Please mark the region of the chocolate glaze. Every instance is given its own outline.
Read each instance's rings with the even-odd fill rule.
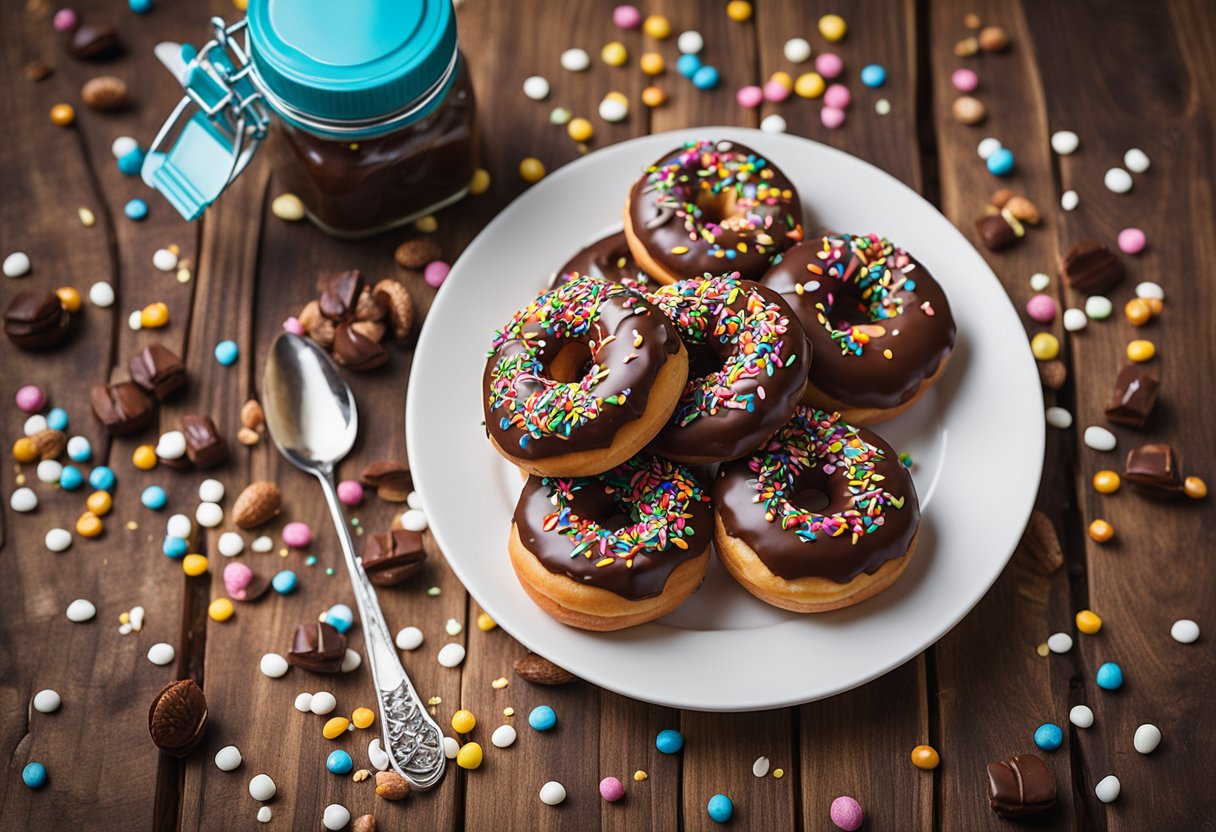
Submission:
[[[638,266],[628,246],[625,234],[621,231],[602,238],[579,251],[556,272],[551,285],[555,286],[567,281],[572,274],[585,275],[610,282],[622,284],[643,291],[657,288],[659,284]]]
[[[673,207],[663,204],[665,195],[650,180],[650,171],[678,162],[688,148],[678,147],[657,161],[633,186],[630,193],[629,215],[632,231],[653,259],[680,279],[738,270],[743,278],[758,279],[769,266],[774,256],[801,238],[801,204],[794,186],[775,164],[767,163],[764,169],[772,172],[772,178],[757,180],[789,193],[772,205],[761,204],[748,213],[772,219],[771,226],[764,230],[772,237],[773,244],[760,251],[755,241],[756,231],[724,226],[715,241],[722,249],[734,252],[733,259],[714,255],[714,245],[700,237],[692,238],[683,218]],[[720,141],[715,144],[716,149],[745,157],[750,155],[762,158],[756,152],[738,143]],[[684,174],[694,183],[700,180],[693,167]],[[694,201],[700,190],[691,187],[686,194]],[[672,253],[676,247],[685,247],[689,250],[683,254]],[[742,242],[747,250],[739,251],[737,247]]]
[[[784,296],[799,318],[815,350],[809,373],[810,384],[827,395],[852,407],[892,408],[912,398],[924,380],[933,375],[954,347],[957,331],[945,293],[924,267],[912,255],[906,255],[915,268],[906,275],[915,281],[915,289],[898,288],[891,295],[892,301],[902,301],[902,314],[872,323],[860,308],[860,290],[853,279],[862,265],[856,256],[845,255],[843,278],[827,273],[815,274],[807,270],[808,265],[823,267],[826,262],[817,257],[823,249],[822,237],[799,244],[785,252],[761,282]],[[827,324],[840,329],[843,322],[881,327],[886,334],[871,338],[859,354],[843,351],[840,343],[832,338]],[[825,323],[821,318],[820,306],[832,310]],[[925,312],[925,302],[934,311],[932,317]],[[892,359],[885,358],[884,349],[891,349]],[[802,294],[796,293],[796,284],[804,286]]]
[[[1040,758],[1032,754],[1017,754],[1007,761],[998,761],[987,764],[988,793],[991,810],[999,816],[1013,818],[1041,812],[1051,807],[1056,802],[1057,790],[1054,775]]]
[[[686,521],[693,531],[687,550],[680,548],[668,540],[666,547],[656,552],[642,550],[633,556],[632,567],[619,562],[603,567],[596,567],[597,557],[571,556],[574,545],[569,536],[558,529],[545,530],[545,518],[556,510],[552,500],[556,480],[531,475],[525,484],[514,513],[514,519],[522,543],[548,571],[588,585],[607,590],[628,600],[639,600],[655,596],[662,592],[670,575],[678,565],[704,553],[713,536],[713,509],[708,497],[691,502]],[[568,505],[574,514],[592,520],[607,529],[619,529],[631,524],[640,516],[636,508],[624,505],[619,491],[614,494],[602,477],[578,479],[585,486],[572,492]],[[695,482],[692,473],[681,466],[674,467]]]
[[[911,477],[888,442],[866,428],[856,427],[859,438],[882,452],[882,459],[875,461],[875,472],[884,476],[882,488],[905,501],[901,509],[888,506],[883,509],[884,525],[877,530],[860,536],[855,543],[849,531],[834,537],[821,534],[814,540],[805,540],[792,529],[784,529],[779,521],[766,520],[764,503],[757,500],[757,477],[752,465],[759,467],[763,455],[782,440],[781,433],[757,455],[722,464],[713,488],[713,497],[726,532],[747,544],[772,573],[787,580],[814,577],[845,584],[862,573],[873,574],[882,564],[906,554],[919,526],[919,503]],[[846,471],[839,468],[829,476],[816,464],[795,481],[792,501],[820,514],[828,515],[854,507]],[[818,492],[827,499],[826,505],[812,507],[807,498],[808,492]]]
[[[669,356],[679,353],[681,342],[672,323],[639,294],[625,293],[605,299],[599,306],[598,315],[583,339],[563,339],[543,336],[547,331],[534,312],[528,319],[525,331],[533,330],[544,339],[537,356],[545,367],[568,345],[576,341],[595,341],[599,346],[596,361],[609,372],[594,388],[595,395],[605,398],[628,391],[625,402],[619,405],[604,405],[598,417],[579,426],[567,437],[551,434],[529,438],[524,446],[519,443],[525,432],[514,425],[502,426],[501,420],[510,415],[505,404],[491,409],[492,373],[500,360],[528,351],[528,344],[521,338],[507,340],[489,355],[483,377],[483,399],[487,431],[502,448],[513,456],[529,459],[544,459],[569,453],[610,447],[619,429],[641,417],[647,405],[649,390]],[[521,400],[543,388],[535,378],[520,376],[514,380],[515,395]],[[642,337],[642,343],[635,347],[634,331]],[[615,336],[614,340],[604,343],[609,336]]]

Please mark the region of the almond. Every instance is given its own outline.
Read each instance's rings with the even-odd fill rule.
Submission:
[[[208,706],[203,692],[191,678],[170,683],[154,699],[149,712],[149,733],[155,745],[165,753],[177,757],[184,757],[197,746],[205,733],[208,721]]]
[[[561,685],[572,681],[575,677],[569,672],[541,656],[534,653],[529,653],[514,662],[514,671],[521,678],[533,684],[548,685]]]
[[[1040,214],[1036,205],[1024,196],[1012,196],[1004,206],[1005,210],[1009,211],[1015,218],[1030,225],[1037,225],[1040,220]]]
[[[95,110],[106,112],[121,110],[126,107],[129,102],[129,97],[127,85],[122,79],[112,76],[99,76],[90,80],[83,85],[81,92],[81,98],[86,105]]]
[[[244,529],[251,529],[262,525],[274,518],[281,510],[281,493],[279,487],[273,482],[262,481],[252,483],[244,489],[237,499],[232,510],[232,519],[237,526]]]
[[[355,819],[352,823],[351,828],[352,832],[376,832],[377,828],[375,817],[370,814],[365,814]]]
[[[243,427],[238,430],[236,437],[238,442],[243,445],[251,447],[258,444],[262,435],[255,430],[245,427]]]
[[[413,302],[406,287],[398,281],[390,279],[385,279],[378,282],[374,288],[375,293],[385,299],[388,311],[388,317],[392,324],[394,337],[399,341],[409,336],[414,316]]]
[[[39,459],[44,460],[51,460],[56,459],[62,455],[66,449],[67,437],[63,432],[51,429],[45,429],[35,434],[29,438],[35,449]]]
[[[352,776],[352,780],[355,782],[362,782],[370,777],[370,771],[367,769],[358,769]]]
[[[249,399],[242,407],[240,413],[240,420],[243,427],[259,431],[264,428],[265,420],[264,412],[259,402],[255,399]]]
[[[442,258],[442,251],[438,243],[428,236],[424,236],[403,242],[396,250],[395,255],[396,262],[404,269],[421,269],[429,263]]]
[[[375,776],[376,785],[375,790],[377,795],[387,800],[400,800],[406,797],[410,791],[409,783],[397,772],[390,770],[377,772]]]
[[[325,349],[331,348],[334,342],[335,334],[335,323],[322,314],[319,301],[313,299],[301,311],[298,316],[298,320],[305,331],[313,340]]]

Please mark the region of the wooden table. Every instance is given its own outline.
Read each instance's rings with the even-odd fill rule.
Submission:
[[[717,2],[655,1],[647,11],[668,13],[676,32],[698,28],[725,81],[716,92],[699,92],[672,71],[660,81],[671,101],[653,113],[636,103],[627,122],[610,126],[593,115],[601,95],[616,88],[636,102],[645,82],[635,58],[654,43],[611,26],[611,2],[464,2],[458,18],[477,92],[490,191],[439,213],[437,235],[449,260],[524,187],[515,167],[531,154],[553,170],[581,152],[547,116],[556,103],[593,118],[598,146],[650,132],[701,124],[757,125],[765,114],[782,113],[791,131],[843,148],[884,168],[935,202],[970,238],[988,195],[1003,183],[1037,202],[1044,219],[1016,248],[987,258],[1021,310],[1034,271],[1054,275],[1048,293],[1068,307],[1081,301],[1054,276],[1058,252],[1085,235],[1111,242],[1125,225],[1143,226],[1151,242],[1112,297],[1119,310],[1139,280],[1158,280],[1168,293],[1164,313],[1141,332],[1117,315],[1076,334],[1027,322],[1061,337],[1068,383],[1045,397],[1077,415],[1072,429],[1050,431],[1036,523],[1003,575],[967,618],[930,650],[864,688],[795,709],[728,715],[682,712],[629,700],[582,683],[541,689],[512,676],[511,663],[525,651],[504,632],[473,627],[480,609],[438,558],[413,582],[381,593],[390,627],[421,626],[428,643],[405,661],[442,726],[461,705],[476,712],[487,762],[473,773],[453,768],[438,789],[393,805],[374,796],[371,784],[326,773],[325,754],[340,745],[365,767],[368,731],[332,743],[321,738],[321,718],[292,710],[299,691],[333,690],[342,713],[370,703],[367,668],[335,678],[295,670],[278,681],[257,672],[261,654],[285,651],[295,626],[352,597],[318,490],[263,442],[251,450],[238,445],[219,474],[232,498],[249,480],[276,479],[286,492],[284,517],[313,523],[315,567],[299,553],[243,556],[262,573],[295,568],[303,584],[296,594],[241,606],[226,624],[207,619],[207,602],[224,594],[214,529],[191,541],[213,557],[210,575],[192,579],[159,552],[167,513],[193,511],[203,473],[134,469],[131,451],[158,434],[108,441],[87,412],[89,386],[126,377],[129,356],[156,339],[186,356],[189,390],[160,409],[159,429],[170,430],[184,413],[209,413],[231,440],[243,401],[256,396],[268,342],[309,297],[317,271],[349,269],[404,279],[424,309],[432,290],[394,265],[392,250],[413,231],[347,244],[269,214],[278,186],[260,159],[202,221],[189,226],[137,180],[118,173],[109,145],[124,133],[147,142],[176,99],[175,85],[150,54],[158,40],[201,40],[207,10],[184,0],[161,0],[147,17],[92,0],[79,4],[85,19],[110,17],[128,47],[125,57],[96,67],[66,57],[50,24],[54,3],[16,0],[1,5],[0,251],[28,251],[34,273],[0,285],[4,302],[20,287],[114,283],[119,301],[110,311],[85,304],[70,344],[44,355],[3,348],[5,402],[22,383],[39,382],[120,479],[104,535],[53,555],[42,546],[46,529],[74,524],[85,496],[35,484],[43,502],[33,516],[8,511],[8,495],[33,467],[6,465],[0,596],[0,736],[7,758],[0,803],[3,829],[254,828],[249,778],[268,771],[278,785],[272,828],[315,829],[327,803],[378,816],[382,829],[698,829],[711,827],[704,806],[716,791],[734,797],[736,829],[828,828],[831,799],[854,794],[866,808],[868,829],[1008,829],[986,806],[984,763],[1031,749],[1034,727],[1052,720],[1068,729],[1064,748],[1044,755],[1061,785],[1058,805],[1037,827],[1115,830],[1215,828],[1211,777],[1216,731],[1208,686],[1215,679],[1211,502],[1152,502],[1128,489],[1102,497],[1088,483],[1095,470],[1121,467],[1123,451],[1144,440],[1172,441],[1188,470],[1213,477],[1210,405],[1216,322],[1209,264],[1216,262],[1213,135],[1216,98],[1216,14],[1200,0],[1163,3],[1026,2],[759,2],[752,21],[732,23]],[[748,111],[735,104],[734,89],[787,69],[780,45],[796,34],[825,50],[816,19],[842,6],[851,30],[840,46],[855,101],[842,130],[823,129],[817,102],[797,99]],[[1084,426],[1105,423],[1102,410],[1129,339],[1155,340],[1163,400],[1144,431],[1115,428],[1121,450],[1098,454],[1079,441]],[[350,478],[376,458],[405,458],[401,413],[411,351],[397,347],[386,369],[351,378],[364,415],[362,439],[340,472]],[[205,744],[183,763],[158,754],[147,736],[146,709],[163,684],[187,676],[200,681],[211,707]],[[951,118],[951,71],[965,65],[979,71],[988,122],[969,128]],[[79,86],[94,74],[120,74],[136,101],[126,113],[101,115],[79,105]],[[540,702],[558,710],[559,729],[542,739],[525,727],[510,751],[489,747],[489,732],[512,706],[516,726]],[[1006,54],[954,57],[968,11],[1008,30],[1013,46]],[[613,38],[629,47],[633,65],[572,74],[559,69],[559,52],[577,44],[593,53]],[[1063,655],[1039,656],[1035,649],[1085,607],[1099,612],[1106,626]],[[1154,162],[1126,196],[1104,190],[1101,175],[1135,145]],[[1016,175],[998,183],[975,155],[979,138],[995,135],[1018,154]],[[462,623],[469,657],[458,670],[434,662],[448,618]],[[127,313],[155,300],[169,304],[172,324],[157,332],[129,330]],[[192,277],[184,284],[150,265],[154,250],[176,243]],[[366,530],[386,529],[397,507],[372,498],[354,513]],[[1002,459],[1020,452],[1016,434],[992,447],[991,496],[999,512]],[[1142,721],[1160,725],[1166,740],[1149,758],[1132,750],[1132,733]],[[1117,694],[1098,691],[1093,672],[1104,661],[1119,661],[1129,681]],[[1191,647],[1170,640],[1171,622],[1195,617],[1210,634]],[[677,726],[688,739],[683,754],[666,758],[653,748],[656,731]],[[1066,127],[1081,134],[1081,152],[1064,158],[1050,152],[1048,135]],[[536,72],[552,80],[551,100],[534,104],[519,93],[523,78]],[[907,754],[920,742],[939,748],[943,764],[931,774],[912,767]],[[855,81],[858,67],[873,61],[888,68],[887,87],[870,91]],[[99,618],[86,625],[68,623],[63,610],[77,596],[94,601]],[[49,686],[63,694],[63,708],[47,716],[28,707],[33,693]],[[541,805],[536,791],[549,778],[565,783],[570,797],[560,809]],[[120,636],[117,616],[138,603],[148,608],[143,632]],[[604,775],[625,779],[628,798],[609,806],[595,792]],[[170,491],[170,511],[154,514],[138,502],[149,483]],[[36,793],[19,782],[28,761],[45,762],[51,783]],[[1113,771],[1124,784],[1118,803],[1098,803],[1094,783]],[[1086,538],[1085,525],[1100,515],[1115,525],[1116,539],[1102,546]],[[73,128],[53,127],[46,113],[58,100],[78,104]],[[211,757],[229,743],[245,755],[238,772],[220,773]],[[177,661],[161,669],[144,657],[158,640],[177,647]],[[211,349],[229,337],[242,347],[236,366],[220,367]],[[1070,728],[1066,714],[1078,702],[1094,708],[1094,728]],[[121,207],[136,195],[152,204],[146,222],[127,221]],[[2,416],[6,443],[20,435],[24,415],[7,403]],[[33,58],[53,64],[54,76],[37,84],[21,76]],[[763,754],[786,776],[755,779],[750,764]],[[1082,202],[1072,214],[1058,210],[1060,192],[1075,187]],[[226,0],[211,0],[211,12],[236,17]],[[81,206],[97,214],[94,228],[77,221]],[[675,39],[656,47],[674,65]],[[577,242],[555,242],[554,263]],[[875,114],[877,98],[890,100],[890,115]]]

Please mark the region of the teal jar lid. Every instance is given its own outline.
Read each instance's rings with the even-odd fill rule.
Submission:
[[[319,124],[354,130],[372,127],[376,121],[404,116],[407,124],[415,107],[419,118],[435,104],[427,101],[440,95],[449,83],[457,60],[456,22],[451,0],[248,0],[248,52],[268,102],[283,117],[307,127]]]

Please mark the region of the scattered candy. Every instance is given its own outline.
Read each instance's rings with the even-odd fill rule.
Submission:
[[[269,536],[263,535],[254,539],[251,545],[252,551],[259,553],[268,553],[273,550],[274,544],[272,539]]]
[[[847,26],[845,20],[840,15],[834,14],[826,14],[819,19],[818,24],[818,28],[821,35],[827,40],[831,42],[839,42],[844,39],[847,33]]]
[[[887,99],[883,98],[877,100],[875,103],[875,110],[878,115],[886,115],[890,113],[891,109],[891,104]]]
[[[38,505],[38,498],[36,493],[31,488],[25,487],[19,487],[13,491],[10,497],[10,507],[15,511],[21,513],[27,513],[36,509]]]
[[[951,82],[954,87],[961,92],[968,93],[975,91],[979,85],[979,79],[977,74],[973,70],[965,68],[961,68],[954,71],[951,76]]]
[[[1124,679],[1122,670],[1118,664],[1112,662],[1108,662],[1103,664],[1098,668],[1095,679],[1097,685],[1106,690],[1116,690],[1122,687]]]
[[[1047,294],[1036,294],[1029,299],[1026,306],[1027,313],[1030,318],[1041,323],[1049,323],[1055,318],[1058,308],[1055,300]]]
[[[1097,320],[1104,320],[1110,317],[1113,312],[1113,303],[1106,297],[1099,295],[1088,297],[1085,304],[1085,313],[1090,319]]]
[[[60,127],[65,127],[69,126],[74,122],[75,116],[75,110],[71,105],[64,103],[60,103],[53,106],[50,111],[50,119],[53,124]]]
[[[217,598],[210,603],[208,607],[208,614],[211,619],[217,622],[223,622],[231,619],[235,612],[235,608],[232,602],[226,598]]]
[[[455,712],[451,719],[452,728],[458,733],[465,734],[470,733],[475,727],[477,723],[473,713],[465,709],[462,709]]]
[[[830,818],[837,827],[848,832],[856,832],[862,825],[864,818],[864,813],[860,804],[854,798],[847,796],[841,796],[834,799],[830,807]]]
[[[464,646],[458,643],[450,643],[444,645],[440,650],[437,658],[440,665],[446,668],[454,668],[458,666],[463,662],[466,652]]]
[[[779,114],[774,113],[767,116],[760,122],[760,128],[763,132],[770,133],[782,133],[786,132],[788,126],[786,120]]]
[[[1176,642],[1184,644],[1189,644],[1194,642],[1199,638],[1200,632],[1197,622],[1189,619],[1179,619],[1171,625],[1170,635]]]
[[[1201,478],[1197,476],[1187,476],[1184,481],[1184,492],[1189,498],[1198,500],[1206,497],[1208,492],[1206,482]]]
[[[1121,479],[1118,473],[1112,470],[1102,470],[1095,473],[1092,479],[1093,488],[1099,493],[1106,494],[1113,494],[1119,490],[1121,483]]]
[[[1061,196],[1060,204],[1063,211],[1070,211],[1075,210],[1079,203],[1079,196],[1075,190],[1066,190]]]
[[[534,708],[530,713],[528,719],[529,724],[534,730],[542,732],[550,730],[557,724],[557,717],[553,708],[547,705],[541,705]]]
[[[763,102],[764,96],[761,87],[753,85],[749,85],[739,89],[736,93],[736,100],[739,105],[748,109],[753,109],[759,106]]]
[[[214,349],[214,355],[217,362],[224,366],[230,366],[236,362],[239,356],[239,348],[235,341],[229,340],[225,340],[218,343]]]
[[[271,807],[263,805],[259,808],[256,817],[257,821],[261,823],[269,823],[272,818],[273,814]],[[247,2],[247,0],[233,0],[236,2]]]
[[[844,110],[839,108],[828,106],[824,106],[820,112],[821,123],[828,129],[836,129],[842,126],[846,118],[846,114]]]
[[[460,743],[453,738],[448,736],[443,736],[443,742],[444,754],[447,759],[457,759],[460,748]]]
[[[1049,751],[1057,749],[1062,745],[1063,739],[1063,733],[1060,727],[1052,723],[1047,723],[1040,726],[1034,733],[1034,743],[1041,749]]]
[[[500,748],[505,748],[510,746],[516,741],[517,735],[516,729],[512,726],[508,724],[504,724],[495,729],[491,737],[491,741],[494,746]]]
[[[155,665],[162,666],[169,664],[176,658],[176,652],[172,645],[162,642],[154,644],[150,647],[147,653],[148,660]]]
[[[665,62],[663,58],[659,53],[653,52],[647,52],[642,55],[639,60],[639,67],[644,74],[652,77],[660,75],[665,71]]]
[[[879,88],[885,85],[887,76],[885,68],[878,64],[870,64],[863,67],[859,75],[862,84],[870,88]]]
[[[1099,616],[1090,610],[1080,610],[1075,617],[1075,623],[1078,630],[1083,633],[1092,635],[1098,632],[1101,628],[1102,622]]]
[[[72,491],[81,487],[84,482],[84,476],[79,469],[72,465],[61,466],[59,484],[60,488],[66,491]]]
[[[124,208],[124,214],[130,219],[134,221],[141,221],[147,217],[149,209],[147,204],[143,199],[136,198],[127,202]]]
[[[242,756],[238,748],[232,744],[219,749],[214,758],[215,765],[219,770],[227,772],[232,771],[239,767],[242,761]]]
[[[459,767],[471,770],[476,769],[481,765],[483,757],[483,752],[481,746],[475,742],[469,742],[460,747],[455,758]],[[445,738],[445,751],[447,740],[450,738]]]
[[[306,209],[301,199],[294,194],[284,193],[274,198],[271,205],[272,214],[279,219],[292,222],[302,220],[306,214]]]
[[[1132,148],[1125,152],[1123,159],[1125,167],[1130,171],[1134,173],[1145,173],[1150,167],[1150,159],[1144,152],[1138,148]]]
[[[1147,239],[1143,230],[1133,227],[1129,227],[1120,231],[1117,238],[1117,243],[1120,250],[1127,254],[1137,254],[1143,251],[1146,246]]]
[[[287,660],[281,655],[274,653],[267,653],[261,658],[259,667],[261,672],[266,676],[270,678],[279,678],[286,674],[289,668]]]
[[[712,796],[709,800],[707,806],[707,813],[711,820],[717,823],[727,823],[732,818],[734,806],[732,801],[727,795],[719,793]]]
[[[708,65],[703,65],[693,74],[691,80],[695,87],[702,90],[708,90],[716,88],[720,82],[720,76],[718,71],[715,67]]]
[[[273,780],[267,774],[259,774],[252,778],[249,784],[248,789],[250,795],[255,800],[262,802],[268,801],[273,798],[276,792],[277,788]]]
[[[344,604],[335,604],[328,609],[322,616],[322,620],[342,633],[348,632],[353,625],[354,615],[350,607]]]
[[[677,49],[682,54],[698,54],[704,49],[704,40],[701,34],[694,30],[682,32],[677,39]]]
[[[682,54],[676,63],[676,69],[679,74],[691,80],[699,69],[702,67],[702,63],[698,56],[694,54]]]
[[[180,538],[188,538],[192,531],[192,524],[189,518],[182,514],[176,514],[171,516],[167,522],[166,527],[167,534],[173,537]]]
[[[329,754],[326,760],[326,767],[328,771],[334,774],[346,774],[353,770],[353,761],[349,753],[340,749],[334,751]]]
[[[1062,318],[1064,329],[1070,332],[1074,332],[1082,330],[1087,326],[1088,318],[1084,310],[1073,307],[1065,310]]]
[[[1083,441],[1089,447],[1095,450],[1104,452],[1114,450],[1117,444],[1117,440],[1114,434],[1110,431],[1103,427],[1094,425],[1087,427],[1083,435]]]
[[[786,59],[790,62],[796,64],[803,63],[811,57],[812,53],[812,48],[809,42],[802,38],[791,38],[784,43],[783,52]]]
[[[59,694],[55,691],[51,689],[44,689],[35,694],[32,701],[32,705],[35,711],[42,713],[52,713],[58,710],[61,705],[62,700]]]
[[[1053,133],[1050,139],[1050,143],[1053,150],[1058,154],[1064,156],[1074,153],[1079,148],[1079,138],[1075,132],[1064,130]]]
[[[1128,343],[1126,350],[1126,355],[1129,360],[1136,363],[1146,362],[1152,359],[1156,353],[1156,349],[1155,345],[1152,341],[1141,339],[1137,339]]]
[[[311,530],[307,523],[297,521],[286,524],[283,528],[282,533],[282,537],[284,544],[293,548],[306,548],[311,544],[312,540]]]
[[[1161,731],[1155,725],[1146,723],[1141,725],[1136,729],[1133,740],[1133,746],[1137,752],[1147,755],[1153,752],[1160,744],[1162,737]]]
[[[550,93],[550,84],[543,76],[529,76],[523,83],[523,91],[526,97],[536,101],[541,101],[548,97]]]
[[[1095,791],[1096,796],[1102,803],[1110,803],[1116,800],[1119,796],[1121,788],[1120,782],[1116,776],[1112,774],[1105,777],[1096,784]]]
[[[1110,523],[1102,519],[1096,519],[1090,523],[1087,529],[1087,535],[1096,542],[1102,543],[1107,542],[1113,538],[1114,534],[1114,530]]]
[[[337,716],[328,720],[323,727],[322,735],[327,739],[335,739],[345,733],[351,722],[347,717]]]
[[[917,745],[911,752],[911,761],[916,768],[923,770],[931,770],[937,768],[940,763],[940,757],[937,751],[932,747],[928,745]]]
[[[205,502],[199,504],[196,510],[196,519],[201,527],[208,528],[214,528],[220,525],[223,520],[223,509],[216,503]]]
[[[739,22],[744,22],[748,20],[752,17],[753,9],[751,3],[746,0],[730,0],[727,5],[726,10],[727,15],[732,21]]]
[[[650,15],[644,20],[642,28],[646,35],[657,40],[664,40],[670,37],[672,32],[672,28],[668,19],[661,15]]]
[[[821,96],[827,87],[823,77],[818,72],[802,73],[795,81],[794,88],[795,93],[801,97],[812,99]]]
[[[159,510],[164,508],[168,500],[168,496],[163,487],[157,486],[148,486],[141,494],[140,501],[146,507],[153,510]]]
[[[1071,636],[1063,632],[1058,632],[1049,637],[1047,641],[1047,646],[1051,652],[1059,654],[1066,653],[1071,650],[1073,643]]]
[[[221,534],[217,543],[217,547],[221,555],[225,557],[234,557],[239,555],[245,550],[245,540],[241,535],[235,532],[226,532]]]
[[[539,794],[540,801],[547,805],[554,806],[561,804],[566,798],[566,791],[563,785],[556,781],[547,781],[541,788]]]
[[[1033,337],[1030,344],[1032,352],[1035,358],[1041,361],[1051,360],[1056,358],[1059,354],[1060,346],[1058,339],[1052,334],[1047,332],[1040,332]]]
[[[310,700],[309,709],[313,714],[320,715],[326,715],[332,712],[336,707],[336,698],[330,693],[326,691],[321,691],[312,695]]]
[[[533,157],[528,157],[521,160],[519,167],[519,174],[524,181],[530,183],[535,183],[544,177],[546,173],[545,165],[539,160]]]
[[[91,303],[100,308],[107,308],[113,305],[115,301],[115,293],[113,287],[108,282],[102,281],[97,281],[91,285],[88,295]]]
[[[610,66],[618,67],[623,66],[628,62],[628,54],[625,46],[619,42],[614,41],[607,44],[601,49],[601,60]]]
[[[282,570],[274,575],[271,581],[271,585],[276,593],[284,595],[289,594],[295,590],[298,586],[298,577],[295,572],[288,570]]]
[[[656,86],[649,86],[644,88],[641,94],[641,99],[644,105],[651,108],[661,107],[666,101],[666,93],[660,88]]]
[[[580,72],[586,70],[590,65],[590,56],[585,50],[576,48],[564,50],[560,57],[560,64],[564,69],[574,72]]]
[[[1131,176],[1126,170],[1116,167],[1108,169],[1104,175],[1104,184],[1107,189],[1118,194],[1123,194],[1129,192],[1133,186],[1133,181]]]
[[[848,108],[851,103],[851,94],[846,86],[839,84],[833,84],[828,86],[824,93],[824,103],[826,107],[832,107],[843,110]]]
[[[1092,710],[1086,705],[1077,705],[1070,710],[1069,717],[1069,721],[1075,726],[1081,728],[1088,728],[1092,726],[1094,722],[1094,715]]]
[[[497,626],[496,622],[485,612],[480,612],[476,620],[476,624],[479,630],[483,632],[488,632],[496,628]]]
[[[986,160],[1003,146],[999,140],[994,137],[986,137],[979,142],[977,146],[977,154],[981,159]],[[1032,276],[1032,287],[1039,291],[1043,289],[1034,285],[1034,280]]]
[[[423,634],[419,628],[411,626],[404,628],[397,633],[395,640],[396,646],[402,650],[411,651],[420,647],[423,642]]]
[[[68,440],[66,448],[69,458],[76,462],[87,462],[92,456],[92,447],[90,442],[86,437],[77,435],[72,437]]]
[[[603,120],[610,123],[617,123],[625,120],[628,115],[628,99],[622,94],[618,92],[609,92],[599,104],[598,113]]]
[[[991,155],[985,160],[989,172],[996,176],[1001,177],[1009,175],[1013,172],[1015,165],[1015,161],[1013,153],[1008,148],[1002,147]]]
[[[814,63],[815,68],[819,75],[826,79],[836,79],[843,71],[844,66],[842,58],[834,53],[822,53],[816,57]]]
[[[661,753],[671,755],[679,752],[684,747],[684,737],[678,730],[672,729],[666,729],[659,732],[656,738],[656,747]]]
[[[44,544],[48,550],[55,553],[59,553],[65,551],[71,546],[72,540],[71,533],[65,529],[59,528],[55,528],[48,531],[44,538]]]
[[[39,762],[31,762],[24,767],[22,771],[22,779],[24,784],[31,789],[41,789],[46,783],[48,778],[45,766]]]
[[[961,123],[969,125],[980,124],[986,117],[986,107],[980,100],[968,95],[962,95],[955,99],[951,107],[951,111],[954,118]]]
[[[324,809],[322,821],[325,829],[334,832],[346,828],[350,821],[351,815],[348,809],[342,805],[336,804],[330,804]]]
[[[55,407],[50,410],[46,416],[47,420],[48,428],[61,431],[66,431],[69,425],[69,418],[66,410],[60,407]]]

